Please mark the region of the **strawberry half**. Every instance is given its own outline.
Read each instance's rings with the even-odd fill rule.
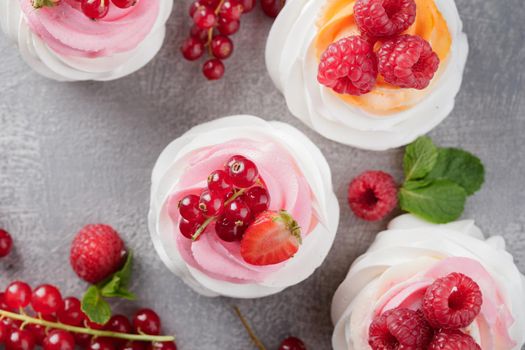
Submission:
[[[282,210],[278,212],[274,211],[265,211],[258,215],[254,222],[247,228],[241,242],[241,247],[240,251],[241,255],[245,261],[253,265],[270,265],[280,263],[293,257],[298,250],[301,243],[301,234],[299,225],[288,212]]]

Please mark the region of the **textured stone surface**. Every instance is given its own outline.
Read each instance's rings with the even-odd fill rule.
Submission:
[[[332,295],[353,260],[367,248],[377,232],[385,227],[386,221],[371,224],[355,219],[346,205],[346,187],[349,179],[366,169],[384,169],[401,178],[401,150],[378,153],[357,150],[328,141],[306,128],[289,114],[283,99],[273,86],[265,70],[263,59],[264,44],[271,21],[256,11],[244,19],[240,33],[235,36],[236,52],[228,61],[226,78],[211,85],[200,78],[200,65],[184,62],[178,53],[178,45],[189,30],[186,7],[178,0],[169,24],[167,42],[155,60],[140,72],[115,82],[62,84],[42,79],[22,62],[15,48],[0,37],[0,95],[0,224],[14,234],[17,250],[11,258],[0,262],[0,288],[17,277],[35,284],[46,281],[57,284],[68,294],[79,295],[85,287],[71,271],[67,259],[69,244],[74,233],[85,223],[106,222],[117,228],[137,255],[133,287],[140,297],[137,303],[119,302],[114,304],[115,310],[131,312],[138,304],[161,310],[165,332],[176,332],[180,349],[249,349],[253,347],[231,310],[231,305],[238,305],[270,349],[276,349],[280,339],[291,333],[304,338],[311,350],[329,349],[332,327],[329,317],[329,307]],[[323,151],[332,167],[334,184],[342,209],[340,228],[334,247],[324,264],[310,279],[278,295],[258,300],[206,299],[195,294],[165,268],[153,250],[146,227],[150,171],[159,153],[166,144],[194,125],[218,117],[238,113],[247,113],[288,122],[306,132]],[[466,148],[482,157],[487,169],[487,181],[482,191],[470,199],[464,217],[475,218],[484,231],[505,236],[521,270],[525,272],[525,193],[522,186],[525,169],[525,116],[524,35],[525,9],[521,0],[499,2],[479,0],[457,0],[469,38],[471,50],[462,88],[452,115],[430,134],[439,144]]]

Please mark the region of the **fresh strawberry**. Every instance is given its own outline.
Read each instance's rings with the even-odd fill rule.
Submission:
[[[289,259],[297,252],[301,243],[301,235],[300,228],[297,223],[290,214],[283,210],[278,212],[274,211],[265,211],[258,215],[254,222],[247,228],[241,242],[241,255],[246,262],[255,265],[270,265],[279,263]]]
[[[115,230],[111,226],[100,224],[94,225],[86,225],[76,236],[71,246],[70,261],[73,269],[79,277],[90,283],[95,284],[107,278],[119,269],[124,262],[124,258],[126,253],[123,241]]]

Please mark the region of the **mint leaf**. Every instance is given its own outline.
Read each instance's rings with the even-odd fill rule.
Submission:
[[[103,299],[101,294],[97,286],[91,285],[87,290],[83,297],[81,305],[82,310],[92,322],[99,324],[104,324],[110,319],[111,315],[111,309],[108,303]]]
[[[422,136],[417,139],[406,147],[403,161],[403,165],[405,176],[405,181],[415,180],[423,178],[432,170],[436,163],[438,155],[437,149],[430,138],[425,136]]]
[[[450,222],[459,218],[463,212],[467,196],[466,191],[459,185],[449,180],[443,179],[438,179],[434,180],[411,181],[404,184],[399,193],[400,208],[433,223],[445,223]]]
[[[484,181],[485,172],[484,167],[479,158],[470,153],[460,149],[454,148],[440,148],[438,154],[437,163],[427,177],[429,179],[447,179],[452,181],[463,187],[468,195],[471,195],[480,189]]]
[[[132,300],[135,300],[135,295],[127,290],[131,278],[132,266],[132,253],[133,252],[129,251],[126,261],[123,266],[119,271],[115,272],[111,278],[101,286],[99,287],[101,295],[105,297],[119,297]]]

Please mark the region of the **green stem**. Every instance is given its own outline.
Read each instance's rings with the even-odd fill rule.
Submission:
[[[233,307],[235,313],[240,320],[252,341],[256,347],[260,350],[266,350],[265,346],[264,345],[256,335],[246,319],[244,317],[237,306]]]
[[[56,322],[52,322],[22,314],[19,314],[3,310],[0,310],[0,319],[5,317],[16,320],[20,320],[25,324],[34,324],[43,326],[47,328],[58,329],[76,333],[88,334],[97,337],[107,337],[123,339],[133,341],[165,342],[170,341],[174,341],[176,337],[170,336],[155,336],[144,334],[129,334],[88,328],[72,326]]]
[[[214,221],[217,217],[213,216],[208,218],[204,221],[204,222],[197,230],[192,237],[193,242],[194,241],[198,239],[198,238],[203,232],[210,223]],[[243,194],[243,193],[247,190],[243,188],[234,193],[229,199],[224,202],[225,206],[230,203],[232,202]]]

